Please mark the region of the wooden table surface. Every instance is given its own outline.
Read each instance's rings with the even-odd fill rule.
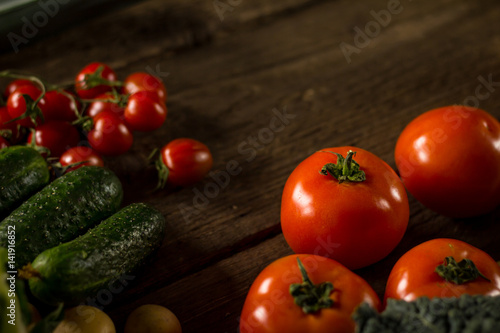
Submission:
[[[167,218],[167,233],[161,249],[143,269],[125,279],[126,289],[96,301],[112,318],[120,332],[130,311],[142,304],[153,303],[167,306],[178,316],[185,332],[236,332],[240,313],[249,286],[260,271],[275,259],[292,253],[280,232],[280,198],[286,179],[298,163],[318,149],[334,146],[353,145],[373,152],[395,168],[393,152],[399,133],[417,115],[436,107],[478,101],[479,106],[500,119],[500,3],[495,0],[465,1],[396,0],[332,1],[293,0],[270,1],[220,0],[210,1],[152,0],[90,17],[84,23],[66,28],[37,41],[30,40],[18,51],[0,53],[0,68],[34,73],[54,83],[71,81],[80,68],[92,61],[105,61],[123,78],[133,71],[151,71],[163,79],[168,89],[168,119],[162,128],[152,133],[137,134],[131,151],[122,156],[106,159],[106,164],[121,177],[125,191],[125,203],[141,201],[157,207]],[[410,196],[410,222],[403,240],[388,257],[369,267],[357,271],[382,297],[386,279],[393,264],[406,250],[430,238],[449,237],[461,239],[481,248],[500,261],[500,209],[480,218],[459,220],[443,217],[427,209]],[[214,156],[213,174],[195,186],[154,192],[155,170],[146,163],[151,150],[179,137],[191,137],[207,143]],[[476,99],[476,89],[483,77],[493,81],[488,98]],[[279,118],[283,126],[272,126]]]

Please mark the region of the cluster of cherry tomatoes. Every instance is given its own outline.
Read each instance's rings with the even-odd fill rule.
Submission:
[[[133,144],[133,131],[149,131],[159,128],[165,121],[167,114],[165,85],[157,78],[147,73],[139,72],[129,75],[123,82],[119,82],[115,73],[110,67],[103,63],[94,62],[87,65],[78,73],[73,84],[68,87],[52,87],[36,78],[21,78],[11,81],[5,89],[6,106],[1,108],[2,129],[10,131],[9,143],[16,144],[22,141],[27,131],[27,142],[46,149],[52,157],[60,157],[72,147],[83,146],[81,132],[85,132],[84,141],[88,142],[88,149],[80,148],[75,155],[101,161],[100,155],[118,155],[127,152]]]
[[[144,72],[134,72],[120,82],[114,70],[104,63],[92,62],[78,72],[73,83],[62,86],[52,86],[35,77],[3,72],[1,74],[12,79],[3,93],[4,106],[0,105],[0,148],[15,144],[29,144],[39,149],[43,155],[55,160],[68,170],[73,170],[82,165],[104,165],[103,156],[124,155],[133,145],[135,131],[148,132],[160,128],[167,118],[167,91],[162,81],[154,75]],[[184,186],[192,184],[202,179],[212,166],[212,156],[207,146],[197,140],[186,138],[180,138],[172,141],[162,147],[156,165],[160,175],[159,186],[164,186],[167,180],[174,185]]]
[[[383,303],[368,283],[351,271],[368,266],[383,259],[394,250],[404,236],[409,222],[409,205],[407,191],[428,208],[451,218],[472,218],[489,213],[500,205],[500,122],[484,110],[464,106],[454,105],[428,111],[411,121],[399,136],[395,146],[395,160],[399,174],[378,156],[358,147],[334,147],[321,149],[301,162],[287,179],[282,195],[281,210],[281,225],[284,237],[295,254],[276,260],[263,270],[255,280],[249,291],[241,314],[240,331],[257,333],[270,332],[354,332],[353,312],[361,302],[366,302],[381,311],[388,298],[411,301],[419,297],[455,297],[466,294],[500,295],[500,267],[491,256],[478,248],[457,239],[435,238],[416,246],[401,257],[394,266],[388,278]]]

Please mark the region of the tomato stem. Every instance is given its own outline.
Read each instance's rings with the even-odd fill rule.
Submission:
[[[482,274],[473,262],[472,260],[465,258],[457,263],[453,257],[449,256],[445,258],[444,263],[437,266],[435,270],[436,273],[447,281],[452,282],[459,285],[468,282],[473,281],[480,277],[484,278],[485,280],[490,281],[487,277]]]
[[[299,257],[297,257],[298,265],[302,275],[303,281],[302,283],[291,284],[289,290],[290,294],[294,297],[295,304],[301,307],[304,313],[308,314],[316,312],[323,308],[329,308],[333,306],[333,300],[329,297],[334,289],[332,282],[326,282],[316,285],[311,281]]]
[[[155,161],[154,164],[158,174],[158,182],[156,187],[155,190],[162,189],[165,187],[170,171],[163,161],[161,153],[160,153],[158,157]],[[157,153],[159,149],[155,148],[148,157],[148,160],[152,160]]]
[[[41,278],[41,275],[39,271],[32,267],[31,263],[29,263],[26,265],[21,269],[19,269],[18,274],[18,278],[25,280],[27,280],[33,278]]]
[[[113,89],[113,91],[106,93],[111,95],[110,97],[104,98],[82,99],[80,99],[80,101],[86,103],[99,102],[112,103],[116,104],[120,107],[124,108],[127,104],[128,103],[129,95],[125,94],[121,94],[117,91]]]
[[[354,155],[355,157],[356,152],[349,150],[345,158],[340,154],[335,152],[325,151],[337,155],[337,163],[328,163],[324,165],[320,171],[320,174],[325,175],[329,174],[339,181],[339,183],[346,181],[357,182],[361,182],[367,179],[364,171],[360,169],[359,164],[353,160]]]
[[[83,108],[82,106],[82,110],[78,110],[78,103],[76,97],[72,94],[63,89],[59,88],[57,88],[57,91],[61,94],[68,98],[74,106],[74,112],[77,119],[79,119],[83,117]]]
[[[88,73],[84,75],[84,79],[77,82],[82,84],[83,85],[82,89],[89,89],[102,85],[104,85],[112,87],[119,87],[123,86],[123,83],[119,81],[111,81],[103,78],[101,73],[105,70],[103,66],[99,66],[96,70],[96,71],[92,73]]]

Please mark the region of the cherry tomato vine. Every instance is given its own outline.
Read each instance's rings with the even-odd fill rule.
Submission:
[[[167,91],[161,79],[145,72],[133,72],[121,82],[112,67],[102,62],[90,62],[77,73],[73,82],[59,85],[50,84],[35,76],[9,71],[0,71],[0,77],[12,79],[5,88],[0,103],[0,123],[1,147],[17,144],[27,144],[33,146],[62,170],[69,171],[85,164],[104,165],[104,156],[114,156],[124,154],[133,146],[135,132],[149,132],[159,129],[165,122],[167,115]],[[169,183],[182,186],[191,185],[200,180],[207,174],[212,165],[212,157],[208,148],[202,142],[183,138],[184,145],[177,145],[167,162],[155,163],[158,170],[159,179],[158,188],[164,187],[170,174]],[[179,140],[174,140],[160,149],[153,150],[163,152],[168,144],[172,147]],[[180,170],[179,166],[189,168],[185,171]]]

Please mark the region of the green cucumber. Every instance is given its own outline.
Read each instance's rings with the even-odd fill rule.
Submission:
[[[50,179],[50,174],[48,165],[44,158],[33,148],[26,146],[11,146],[0,150],[0,219],[6,216],[28,198],[48,184]]]
[[[16,267],[21,268],[32,260],[43,251],[73,239],[84,233],[89,229],[116,212],[120,207],[123,195],[123,191],[120,181],[112,171],[101,167],[93,166],[83,166],[58,178],[31,197],[16,209],[0,223],[0,247],[16,246]],[[15,240],[8,238],[8,234],[15,234]]]
[[[165,220],[162,214],[155,209],[142,203],[134,203],[124,208],[81,236],[73,240],[42,252],[33,262],[31,267],[27,266],[23,272],[28,274],[32,273],[33,277],[29,278],[29,286],[32,294],[42,301],[48,304],[56,304],[62,302],[66,304],[80,304],[90,297],[96,296],[100,290],[105,290],[122,276],[137,269],[146,258],[159,248],[164,237],[165,225]]]

